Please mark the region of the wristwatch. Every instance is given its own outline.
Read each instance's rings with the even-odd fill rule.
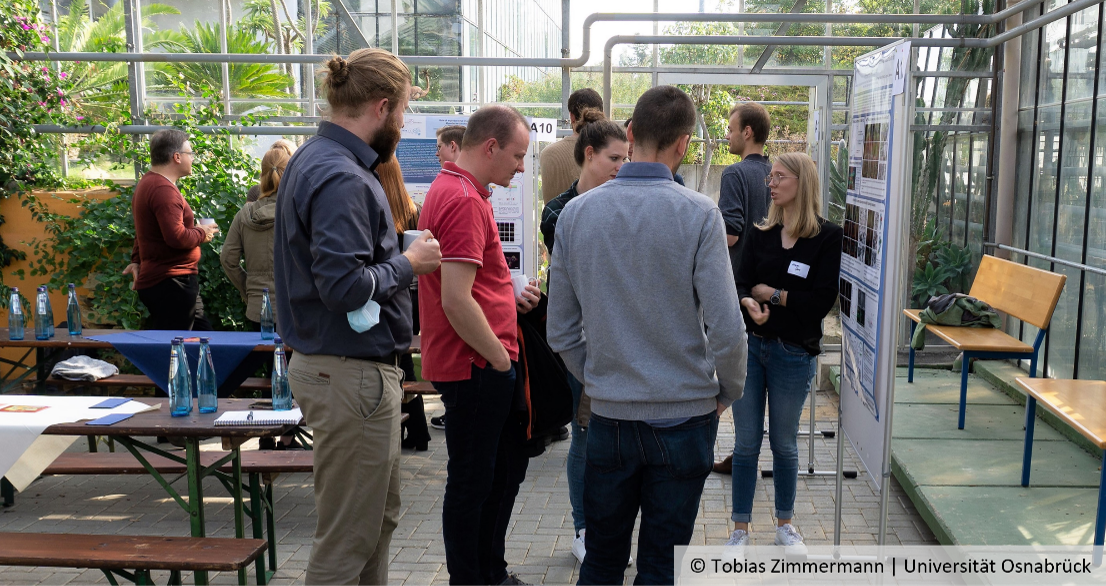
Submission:
[[[771,305],[779,305],[781,302],[781,296],[782,290],[776,289],[772,295],[770,299]]]

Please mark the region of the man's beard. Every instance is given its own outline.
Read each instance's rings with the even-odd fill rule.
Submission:
[[[369,144],[379,157],[380,162],[386,162],[391,159],[401,138],[401,126],[395,115],[389,115],[383,127],[376,132]]]

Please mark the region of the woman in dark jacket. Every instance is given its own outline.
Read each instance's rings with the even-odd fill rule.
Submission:
[[[777,157],[767,181],[772,199],[767,219],[754,230],[749,230],[736,283],[749,336],[747,377],[743,397],[732,405],[736,436],[732,468],[733,520],[736,525],[727,546],[743,547],[747,542],[763,435],[765,403],[769,413],[769,437],[773,458],[773,477],[777,525],[775,544],[789,547],[793,552],[803,551],[802,538],[792,523],[798,471],[797,435],[800,417],[821,350],[822,322],[837,299],[841,256],[842,228],[818,216],[821,207],[818,173],[814,162],[804,153],[787,153]]]

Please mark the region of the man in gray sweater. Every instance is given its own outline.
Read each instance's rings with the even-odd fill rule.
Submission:
[[[671,178],[687,151],[697,114],[689,97],[674,86],[661,86],[645,92],[636,105],[628,132],[635,145],[633,161],[624,165],[616,178],[572,200],[559,218],[551,268],[547,332],[550,346],[562,356],[572,374],[585,383],[593,402],[586,454],[585,508],[588,550],[580,574],[580,584],[622,583],[636,517],[642,513],[637,561],[639,583],[673,584],[673,547],[690,543],[704,482],[712,467],[718,414],[742,395],[746,372],[746,336],[728,256],[722,214],[709,198],[677,184]]]
[[[760,104],[746,102],[737,104],[731,108],[727,134],[730,153],[742,157],[740,161],[727,167],[722,173],[719,204],[726,226],[727,241],[734,275],[738,273],[746,232],[765,219],[771,202],[770,191],[764,181],[771,170],[771,164],[763,151],[771,127],[768,111]]]

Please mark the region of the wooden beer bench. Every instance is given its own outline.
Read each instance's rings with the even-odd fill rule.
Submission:
[[[264,540],[254,539],[130,536],[118,535],[49,534],[39,533],[0,533],[0,565],[42,567],[90,568],[101,570],[112,585],[117,584],[116,577],[121,577],[137,584],[153,584],[150,571],[161,570],[170,572],[169,584],[181,584],[181,571],[239,571],[263,555],[266,545]]]

